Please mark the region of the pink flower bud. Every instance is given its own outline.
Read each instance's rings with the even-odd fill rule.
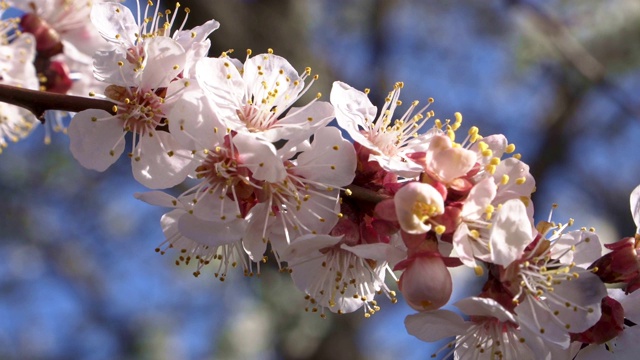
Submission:
[[[431,253],[421,254],[397,264],[396,269],[405,268],[398,285],[407,303],[414,309],[418,311],[430,311],[435,310],[443,306],[449,301],[452,291],[452,283],[451,276],[441,257],[438,253],[432,252]]]
[[[48,58],[61,53],[63,50],[63,46],[58,33],[44,20],[37,15],[32,13],[28,13],[21,17],[20,25],[25,32],[33,34],[36,40],[36,49],[40,54],[38,55]]]

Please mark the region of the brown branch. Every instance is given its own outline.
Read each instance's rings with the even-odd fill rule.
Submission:
[[[48,110],[59,110],[73,112],[78,112],[89,109],[101,109],[115,115],[113,108],[115,104],[107,100],[59,94],[47,92],[31,90],[23,88],[0,84],[0,101],[24,108],[31,112],[44,124],[44,113]]]

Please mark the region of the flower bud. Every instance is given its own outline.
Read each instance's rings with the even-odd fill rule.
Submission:
[[[452,291],[452,281],[451,276],[448,270],[439,254],[431,252],[431,253],[417,255],[398,264],[395,269],[404,268],[404,271],[399,281],[399,288],[408,304],[414,309],[418,311],[430,311],[435,310],[443,306],[449,301]]]
[[[603,282],[608,283],[612,283],[623,282],[628,284],[637,282],[640,275],[640,260],[635,245],[635,239],[631,236],[614,243],[605,245],[611,252],[601,257],[590,266]]]
[[[422,234],[431,230],[431,219],[444,213],[444,201],[441,194],[432,186],[428,184],[417,182],[411,182],[400,189],[394,196],[394,200],[398,221],[402,229],[408,233],[413,234]]]

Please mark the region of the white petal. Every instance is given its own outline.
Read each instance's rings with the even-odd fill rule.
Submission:
[[[141,137],[137,146],[141,150],[132,157],[132,168],[135,179],[143,185],[151,189],[160,189],[174,186],[184,181],[189,173],[196,164],[192,159],[191,151],[182,148],[169,133],[162,131],[156,131]],[[138,156],[140,160],[136,160]]]
[[[465,322],[461,316],[451,311],[445,310],[434,310],[436,311],[424,312],[406,316],[404,323],[408,333],[426,342],[433,342],[445,338],[464,334],[471,324]]]
[[[197,43],[204,42],[211,33],[216,30],[220,27],[220,23],[212,19],[206,22],[202,25],[194,27],[190,30],[185,30],[176,32],[172,37],[186,49],[190,49],[193,43]]]
[[[110,84],[127,87],[134,86],[138,84],[139,73],[134,72],[134,67],[127,63],[123,67],[118,66],[118,61],[126,61],[126,53],[123,53],[119,47],[117,49],[106,51],[101,50],[96,52],[93,57],[93,75],[98,81]]]
[[[365,136],[360,132],[360,128],[369,129],[376,119],[377,109],[371,102],[366,94],[342,82],[337,81],[333,83],[329,101],[334,105],[336,115],[336,119],[340,127],[348,132],[350,137],[355,141],[364,144],[369,143]]]
[[[125,145],[123,135],[122,121],[105,111],[101,110],[90,109],[79,112],[73,118],[68,129],[68,133],[70,140],[70,149],[74,157],[79,161],[81,165],[87,168],[99,171],[104,171],[116,161],[124,150]]]
[[[181,94],[180,98],[173,106],[167,117],[170,131],[175,138],[184,148],[193,150],[212,149],[223,142],[223,139],[226,129],[218,119],[211,102],[196,84],[192,84],[188,89]]]
[[[361,258],[374,260],[384,262],[388,261],[392,263],[394,261],[399,262],[403,256],[406,258],[406,252],[384,243],[375,243],[373,244],[362,244],[354,246],[349,246],[345,244],[340,245],[341,249],[351,252]]]
[[[118,43],[124,42],[128,45],[133,45],[135,42],[135,34],[139,32],[139,28],[135,19],[131,11],[124,5],[112,2],[105,2],[103,3],[97,2],[92,6],[90,18],[92,22],[99,32],[102,37],[108,41]]]
[[[145,90],[157,89],[163,87],[167,87],[171,81],[175,79],[179,73],[183,71],[186,58],[186,54],[182,46],[175,41],[169,38],[160,36],[162,37],[155,37],[145,41],[145,53],[144,68],[142,71],[141,88]]]
[[[589,271],[578,268],[573,268],[573,272],[577,273],[579,276],[570,280],[565,280],[560,284],[553,287],[553,293],[550,293],[546,296],[558,299],[557,301],[546,301],[549,307],[550,311],[555,312],[557,317],[562,323],[570,325],[569,330],[573,333],[579,333],[584,331],[591,327],[600,319],[601,313],[601,301],[607,294],[606,288],[598,276]],[[566,307],[565,302],[572,305]]]
[[[225,58],[205,58],[198,61],[196,65],[196,76],[203,89],[211,95],[214,102],[218,107],[230,109],[225,120],[231,119],[240,124],[236,111],[244,104],[246,85],[240,73],[233,63],[231,59]]]
[[[200,196],[197,202],[193,207],[193,214],[204,220],[225,222],[234,220],[239,218],[238,210],[235,201],[231,199],[221,192],[222,187],[218,187],[213,193],[206,192],[204,196]]]
[[[376,161],[385,170],[393,173],[399,176],[407,178],[416,178],[420,173],[424,172],[423,166],[416,163],[409,159],[399,156],[376,155],[372,153],[369,157],[368,161]],[[371,149],[377,151],[375,147],[372,147],[362,144]]]
[[[471,316],[479,316],[492,317],[497,319],[501,322],[506,322],[508,321],[517,324],[517,320],[513,314],[509,312],[496,301],[490,298],[470,297],[458,301],[453,305],[458,308],[465,314]]]
[[[278,213],[278,221],[282,221],[281,217],[285,215],[288,219],[293,220],[302,228],[309,229],[318,234],[325,234],[330,232],[338,221],[338,215],[340,206],[338,201],[339,195],[339,189],[334,189],[333,191],[323,190],[323,197],[310,191],[299,190],[300,199],[309,195],[308,200],[301,203],[300,206],[290,209],[285,213]],[[293,232],[291,224],[288,231]]]
[[[278,113],[285,111],[298,96],[304,85],[296,70],[285,58],[272,54],[259,54],[249,59],[245,62],[242,75],[248,90],[249,94],[253,95],[255,101],[260,101],[264,100],[268,101],[268,105],[277,107]],[[270,96],[269,93],[276,94],[278,96]]]
[[[640,306],[637,304],[640,304],[640,291],[635,291],[627,295],[623,290],[619,289],[609,289],[608,291],[610,296],[619,302],[623,306],[624,310],[624,316],[635,323],[640,325]]]
[[[532,227],[527,214],[526,208],[520,199],[515,199],[505,202],[496,217],[491,230],[490,241],[491,261],[496,264],[506,266],[515,260],[520,258],[527,245],[533,240],[532,231]]]
[[[303,141],[308,139],[317,129],[327,125],[334,117],[333,107],[330,103],[321,101],[315,101],[302,108],[291,108],[285,117],[280,119],[269,129],[262,132],[260,136],[271,142],[275,142],[281,140],[289,140],[284,148],[294,146]]]
[[[342,236],[337,236],[308,234],[297,238],[288,245],[284,251],[280,254],[282,259],[288,262],[297,263],[308,259],[312,257],[320,255],[319,250],[336,245],[342,238]]]
[[[529,197],[535,188],[535,181],[533,177],[529,172],[529,166],[525,163],[513,157],[501,161],[496,168],[493,178],[498,186],[497,194],[495,199],[495,203],[500,203],[512,199],[519,198],[523,196]],[[505,185],[500,184],[505,174],[509,177],[509,182]],[[520,181],[516,179],[524,179],[524,182]]]
[[[631,212],[635,223],[637,228],[637,233],[639,233],[640,235],[640,186],[639,184],[632,192],[630,196],[630,202]]]
[[[473,248],[469,234],[469,229],[466,223],[462,222],[456,229],[453,236],[452,240],[453,246],[460,260],[467,266],[472,268],[476,268],[477,264],[475,260],[474,248]]]
[[[139,200],[143,201],[151,205],[157,206],[174,208],[180,204],[176,198],[164,192],[160,191],[148,191],[150,192],[138,193],[140,192],[134,193],[134,197]]]
[[[588,268],[596,259],[601,258],[603,247],[596,233],[584,230],[577,230],[563,234],[555,241],[550,253],[551,258],[557,258],[562,264],[569,264],[573,263],[579,267]],[[576,246],[575,250],[571,250],[573,246]]]
[[[464,203],[460,216],[464,218],[478,219],[485,211],[487,207],[495,197],[497,188],[493,178],[487,178],[474,185],[474,186],[470,191],[466,201]]]
[[[270,209],[266,203],[259,203],[251,209],[247,228],[244,236],[242,240],[243,246],[252,261],[260,261],[265,253],[268,239],[266,237],[269,233],[270,218],[269,213]]]
[[[242,220],[226,223],[202,220],[188,213],[180,217],[178,224],[179,232],[184,236],[203,245],[207,245],[213,247],[229,244],[240,239],[247,224]]]
[[[311,145],[311,149],[300,154],[297,160],[297,166],[294,171],[296,174],[323,184],[340,187],[348,185],[354,180],[357,161],[355,151],[352,144],[343,138],[340,131],[334,127],[326,127],[318,130]]]
[[[258,180],[263,180],[269,182],[275,182],[282,181],[286,176],[286,171],[281,159],[277,156],[275,147],[270,143],[257,138],[252,135],[238,133],[233,138],[233,144],[238,148],[239,154],[239,158],[241,165],[250,169],[254,178]]]
[[[548,309],[544,308],[544,304],[539,304],[537,300],[533,300],[528,297],[524,302],[520,303],[515,309],[520,324],[531,330],[531,332],[543,338],[547,341],[558,345],[565,349],[569,346],[570,338],[568,330],[563,327],[554,320],[553,315]]]
[[[638,353],[640,353],[640,326],[636,325],[636,326],[626,328],[621,335],[611,341],[612,349],[611,349],[614,356],[614,359],[619,360],[633,359],[638,357]]]

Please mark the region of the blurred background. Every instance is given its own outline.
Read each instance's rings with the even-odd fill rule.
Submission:
[[[595,227],[604,241],[611,242],[635,232],[627,198],[640,179],[640,3],[636,0],[454,0],[445,2],[417,0],[228,0],[224,1],[182,0],[181,5],[191,7],[188,28],[214,17],[222,26],[211,35],[213,57],[231,48],[242,61],[247,47],[257,54],[271,48],[301,70],[310,65],[321,77],[309,93],[322,92],[327,101],[333,80],[341,80],[361,89],[371,88],[371,98],[378,105],[397,80],[406,82],[400,98],[406,102],[436,98],[432,108],[440,119],[451,118],[457,110],[464,115],[463,129],[478,125],[483,135],[502,133],[514,142],[538,183],[534,199],[537,220],[546,219],[553,203],[559,203],[553,220],[564,222],[573,217],[577,226]],[[427,359],[435,348],[406,334],[403,317],[414,312],[400,302],[394,305],[380,298],[382,310],[367,320],[361,312],[324,319],[304,312],[304,300],[286,275],[267,269],[258,280],[233,271],[224,283],[214,278],[213,267],[196,279],[187,268],[175,267],[172,252],[160,257],[153,249],[164,239],[158,222],[163,210],[133,200],[132,193],[145,190],[133,180],[126,157],[104,173],[89,172],[75,163],[68,149],[68,140],[59,133],[48,147],[42,144],[43,130],[39,129],[28,139],[8,147],[0,159],[0,359],[351,359]],[[459,280],[467,292],[454,293],[454,299],[476,293],[482,282],[463,270]]]

